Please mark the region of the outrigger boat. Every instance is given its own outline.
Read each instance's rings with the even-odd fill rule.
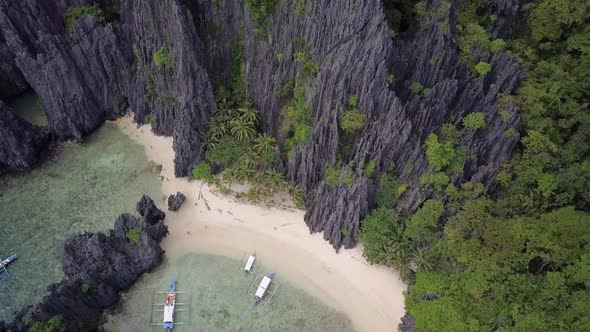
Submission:
[[[257,305],[261,302],[265,302],[263,299],[264,295],[268,292],[270,295],[269,303],[270,301],[271,303],[274,296],[274,294],[269,291],[268,290],[272,282],[273,283],[274,283],[272,279],[273,279],[275,273],[274,272],[270,272],[267,276],[263,276],[261,281],[254,295],[255,299],[255,301],[251,306],[252,309],[255,309]]]
[[[190,295],[187,303],[183,303],[177,302],[177,295],[186,292],[176,291],[176,282],[172,278],[169,285],[169,290],[166,292],[157,292],[157,294],[165,294],[165,303],[152,304],[152,314],[156,312],[163,312],[163,320],[157,319],[157,323],[152,320],[153,316],[150,315],[151,326],[163,326],[164,332],[171,332],[175,326],[187,324],[187,322],[175,322],[175,313],[183,311],[187,311],[186,305],[190,305]],[[162,309],[157,309],[163,307]]]
[[[255,255],[250,255],[246,262],[246,263],[244,267],[244,271],[247,273],[251,272],[253,265],[255,261],[256,257]]]
[[[17,256],[16,254],[13,255],[3,260],[0,259],[0,273],[2,273],[0,276],[0,283],[4,282],[5,281],[11,276],[7,269],[6,268],[8,265],[16,260]]]
[[[166,299],[164,307],[164,317],[163,324],[165,332],[171,332],[174,326],[174,313],[176,301],[176,296],[175,283],[173,278],[170,282],[169,290],[166,295]]]

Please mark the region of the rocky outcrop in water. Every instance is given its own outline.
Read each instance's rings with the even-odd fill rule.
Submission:
[[[11,171],[26,170],[32,168],[39,160],[41,152],[48,138],[46,131],[29,123],[15,115],[12,110],[0,100],[0,175],[5,171],[13,170]]]
[[[39,303],[21,311],[11,324],[0,322],[0,332],[11,331],[26,331],[34,321],[45,321],[58,315],[63,317],[67,331],[95,331],[102,310],[117,303],[121,292],[130,288],[143,273],[148,272],[160,264],[164,253],[158,244],[167,233],[167,228],[163,223],[164,213],[157,208],[149,197],[144,196],[138,205],[138,211],[144,217],[138,218],[125,213],[116,219],[114,230],[108,235],[97,233],[72,236],[65,241],[61,260],[65,276],[62,281],[48,287],[49,294]],[[137,239],[132,235],[136,231]]]
[[[167,202],[168,204],[168,210],[173,211],[178,211],[184,202],[186,198],[185,195],[180,192],[178,192],[174,195],[170,195]]]

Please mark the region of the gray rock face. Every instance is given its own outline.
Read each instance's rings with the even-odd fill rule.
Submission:
[[[10,97],[20,94],[28,89],[28,85],[22,74],[16,65],[14,57],[5,41],[0,28],[0,98],[4,99]]]
[[[59,1],[56,6],[26,0],[15,2],[0,0],[0,29],[25,78],[40,96],[47,111],[51,130],[61,137],[82,137],[108,118],[114,118],[127,100],[139,122],[150,120],[155,133],[174,136],[175,174],[184,177],[202,159],[201,138],[215,109],[211,81],[229,84],[233,81],[232,47],[238,39],[244,43],[244,77],[248,95],[261,109],[263,130],[282,140],[287,133],[282,132],[283,118],[280,111],[288,104],[288,98],[279,94],[286,82],[293,82],[303,68],[294,55],[306,47],[320,71],[305,84],[306,100],[314,113],[311,139],[292,150],[286,165],[288,179],[302,188],[310,207],[305,220],[313,232],[324,231],[324,236],[337,248],[354,246],[362,219],[372,206],[378,178],[394,163],[397,177],[409,187],[397,203],[399,210],[415,210],[431,194],[419,184],[420,175],[432,171],[423,151],[424,140],[432,133],[437,133],[443,124],[452,124],[460,128],[464,117],[471,112],[482,112],[487,126],[478,130],[464,130],[457,143],[468,148],[468,155],[462,171],[451,179],[456,184],[467,181],[480,182],[488,186],[513,149],[517,136],[504,134],[519,125],[515,105],[507,105],[501,116],[496,103],[499,95],[512,93],[523,78],[515,57],[504,53],[488,54],[477,48],[473,53],[492,65],[492,71],[483,77],[475,78],[457,52],[454,7],[443,17],[428,15],[421,18],[420,27],[415,34],[391,40],[380,0],[354,1],[307,0],[304,14],[297,13],[292,1],[282,1],[276,10],[261,23],[252,22],[244,3],[232,0],[158,1],[121,0],[120,26],[102,25],[91,17],[84,17],[74,24],[74,36],[68,36],[63,25],[63,12],[69,1]],[[352,153],[339,157],[343,139],[338,123],[352,95],[359,97],[357,109],[368,116],[367,124],[352,138]],[[496,0],[489,9],[498,15],[493,34],[500,37],[511,33],[521,0]],[[330,186],[322,183],[326,167],[333,165],[338,157],[356,180],[350,185]],[[362,168],[371,160],[376,162],[375,179],[362,179]],[[419,83],[429,92],[417,94],[410,91],[413,82]],[[395,85],[387,82],[391,74],[397,79]],[[167,61],[156,63],[156,54]],[[430,7],[437,8],[440,1],[434,1]]]
[[[121,292],[130,288],[143,273],[148,272],[160,264],[164,253],[159,244],[161,240],[167,233],[167,228],[163,223],[163,213],[157,209],[149,197],[143,196],[141,205],[146,215],[140,219],[125,213],[116,219],[114,231],[109,235],[98,233],[73,236],[65,241],[61,260],[65,276],[61,282],[48,287],[49,294],[39,303],[29,308],[24,308],[11,323],[0,322],[0,331],[26,331],[22,317],[27,313],[31,321],[41,320],[45,321],[56,315],[61,315],[65,322],[67,331],[96,331],[98,319],[103,309],[113,305],[119,300]],[[140,227],[142,231],[139,244],[133,244],[126,237],[127,232],[134,227]],[[149,220],[147,216],[157,216],[162,218]]]
[[[178,192],[174,195],[170,195],[167,202],[168,204],[168,210],[171,211],[178,211],[184,202],[186,198],[185,195],[180,192]]]
[[[265,25],[267,36],[261,38],[255,34],[256,25],[248,18],[247,10],[229,1],[221,1],[200,18],[214,22],[218,32],[206,43],[215,45],[211,67],[217,76],[228,78],[228,67],[223,74],[218,62],[229,63],[231,43],[242,33],[244,46],[245,74],[248,94],[261,110],[264,130],[277,135],[282,122],[280,111],[286,102],[278,93],[283,82],[294,79],[301,66],[294,61],[297,40],[302,40],[310,47],[313,61],[319,65],[319,74],[306,86],[307,101],[313,111],[313,133],[308,142],[294,150],[288,164],[287,177],[304,190],[310,206],[305,219],[312,232],[324,231],[324,237],[337,248],[354,246],[360,222],[371,206],[376,183],[361,178],[362,169],[367,162],[375,160],[377,175],[382,174],[391,163],[395,163],[397,176],[410,187],[398,203],[398,209],[416,209],[429,194],[420,188],[419,177],[430,170],[422,145],[427,136],[448,122],[460,128],[463,117],[472,112],[483,112],[486,119],[486,128],[475,131],[464,131],[458,143],[467,147],[469,154],[462,173],[453,179],[456,184],[466,181],[475,181],[489,185],[503,162],[509,157],[517,138],[504,135],[505,131],[518,125],[514,105],[508,105],[509,119],[502,118],[495,104],[499,93],[512,93],[523,78],[515,57],[502,53],[486,55],[481,60],[492,64],[492,72],[481,78],[474,78],[457,52],[454,12],[452,7],[442,21],[431,14],[421,20],[421,30],[407,40],[391,40],[379,1],[321,1],[307,2],[305,16],[297,14],[291,2],[283,2]],[[331,188],[321,183],[326,167],[337,160],[341,133],[338,128],[338,118],[344,112],[348,98],[353,95],[359,96],[358,110],[370,118],[355,140],[357,150],[344,162],[354,173],[357,180],[352,186],[340,185]],[[427,95],[415,95],[408,89],[413,82],[418,82],[431,92]],[[391,87],[387,79],[392,73],[399,83]],[[515,11],[506,9],[507,16]],[[511,8],[519,4],[504,4]]]
[[[121,11],[122,26],[128,46],[133,48],[135,76],[131,88],[128,92],[130,102],[135,113],[136,120],[141,123],[150,115],[154,134],[174,136],[173,147],[176,153],[175,166],[175,176],[186,176],[195,165],[202,159],[201,136],[206,131],[209,119],[215,110],[215,102],[211,85],[207,71],[203,66],[206,62],[202,43],[193,22],[193,18],[188,9],[177,0],[154,1],[128,0],[122,2]],[[158,67],[155,63],[155,55],[159,50],[170,57],[171,64]]]
[[[94,17],[86,16],[74,23],[74,31],[72,35],[66,33],[63,23],[63,11],[47,2],[39,3],[33,0],[15,1],[3,0],[0,3],[0,25],[8,45],[16,57],[16,63],[26,79],[41,99],[48,119],[48,128],[56,137],[81,139],[102,124],[105,119],[112,119],[123,110],[124,102],[122,95],[128,75],[126,71],[129,67],[129,58],[121,51],[114,27],[110,24],[103,27]]]
[[[45,144],[48,139],[48,135],[44,129],[37,127],[18,117],[14,114],[10,108],[0,101],[0,175],[3,171],[12,170],[14,171],[31,169],[39,160],[40,154]]]

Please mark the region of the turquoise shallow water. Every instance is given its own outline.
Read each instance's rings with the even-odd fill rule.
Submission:
[[[166,260],[158,269],[146,275],[125,295],[122,305],[111,315],[107,317],[107,322],[104,327],[109,331],[162,331],[162,327],[151,327],[149,322],[159,322],[163,316],[162,312],[151,313],[152,303],[162,303],[165,295],[155,293],[159,291],[166,291],[171,276],[177,281],[177,290],[188,292],[178,295],[178,302],[191,303],[180,307],[188,309],[175,315],[175,321],[190,323],[185,325],[177,325],[174,331],[255,331],[259,332],[272,331],[353,331],[352,324],[345,315],[324,304],[318,299],[291,285],[285,277],[278,274],[275,279],[280,285],[272,304],[261,304],[253,311],[250,306],[254,299],[245,293],[257,274],[267,274],[270,270],[258,264],[252,274],[245,274],[241,269],[243,263],[226,257],[198,254],[194,254],[171,260]]]
[[[151,195],[159,206],[163,206],[159,177],[152,171],[153,167],[146,157],[142,147],[136,144],[111,124],[106,124],[87,139],[86,144],[66,143],[54,160],[49,160],[33,171],[23,174],[0,177],[0,256],[4,257],[14,253],[19,256],[17,261],[8,267],[13,277],[0,287],[0,319],[11,319],[15,310],[41,299],[50,283],[59,281],[63,277],[59,256],[63,240],[71,235],[87,231],[105,231],[112,227],[116,216],[124,212],[134,212],[136,203],[144,193]]]
[[[144,193],[151,195],[159,207],[164,209],[159,178],[152,163],[148,162],[142,147],[137,145],[111,124],[106,124],[82,144],[64,143],[58,155],[31,172],[0,177],[0,258],[16,252],[20,258],[8,267],[13,277],[0,287],[0,320],[11,320],[15,311],[42,298],[48,285],[61,279],[63,275],[59,261],[60,250],[64,239],[71,235],[87,231],[105,231],[112,227],[115,217],[122,213],[135,211],[135,204]],[[162,302],[161,295],[153,294],[158,290],[166,290],[171,276],[177,278],[179,290],[190,292],[190,310],[178,314],[177,320],[190,321],[190,325],[178,326],[174,331],[353,331],[352,326],[348,318],[305,292],[290,285],[285,276],[278,274],[276,280],[281,284],[273,305],[262,304],[255,310],[250,309],[252,298],[245,294],[256,274],[266,274],[270,271],[258,264],[255,274],[244,275],[241,262],[226,257],[207,255],[189,255],[172,260],[165,259],[162,266],[142,278],[123,298],[121,305],[108,318],[107,331],[161,331],[161,328],[150,327],[150,320],[159,321],[161,312],[150,318],[152,301]],[[19,116],[38,125],[46,125],[46,120],[34,94],[27,94],[11,102]],[[188,299],[179,295],[179,302]]]

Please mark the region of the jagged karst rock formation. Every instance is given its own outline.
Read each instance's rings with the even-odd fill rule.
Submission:
[[[173,211],[178,211],[184,202],[186,198],[185,195],[180,192],[178,192],[174,195],[170,195],[167,202],[168,204],[168,210]]]
[[[305,15],[297,14],[292,2],[283,2],[273,14],[266,27],[267,37],[257,37],[255,24],[234,1],[222,1],[216,6],[206,7],[211,13],[201,15],[203,20],[209,19],[219,30],[208,43],[216,46],[211,67],[214,72],[220,70],[218,62],[229,62],[231,43],[237,35],[243,37],[246,84],[249,96],[261,109],[264,129],[278,137],[282,119],[280,112],[286,101],[278,94],[282,83],[294,80],[301,66],[294,61],[297,40],[302,40],[311,50],[313,61],[319,65],[319,73],[306,87],[307,101],[313,111],[313,134],[306,144],[295,149],[288,163],[287,177],[305,191],[310,205],[305,218],[312,232],[324,231],[324,237],[336,247],[351,247],[356,244],[360,221],[372,205],[376,183],[362,178],[361,173],[365,164],[371,160],[376,162],[378,174],[383,174],[391,163],[395,163],[399,178],[410,185],[398,204],[399,209],[416,209],[429,194],[421,188],[419,181],[421,175],[431,170],[422,147],[425,138],[447,122],[460,126],[464,116],[472,112],[483,112],[486,119],[486,128],[475,131],[465,131],[458,143],[467,147],[469,154],[462,173],[453,182],[474,181],[489,185],[503,162],[509,157],[517,138],[504,135],[505,131],[518,125],[513,105],[509,105],[511,117],[507,120],[501,117],[496,106],[498,93],[512,93],[523,78],[515,57],[504,53],[492,54],[483,59],[492,65],[492,72],[481,78],[474,78],[458,54],[453,7],[448,10],[442,20],[432,13],[423,18],[423,28],[406,40],[390,38],[380,1],[323,1],[307,2]],[[356,184],[331,187],[321,182],[326,168],[338,159],[340,133],[337,120],[345,109],[347,100],[352,95],[359,96],[358,109],[370,119],[356,139],[356,152],[343,162],[355,173]],[[408,89],[414,81],[431,90],[428,96],[412,94]],[[402,83],[392,88],[387,79],[391,73]],[[434,1],[430,8],[438,8],[440,2]]]
[[[125,103],[121,94],[128,76],[125,71],[129,66],[129,62],[118,43],[123,41],[115,36],[115,29],[113,25],[102,26],[95,17],[87,16],[74,22],[74,30],[70,35],[65,28],[63,14],[64,7],[48,2],[27,0],[18,2],[10,1],[0,1],[0,26],[8,45],[15,56],[16,63],[25,78],[41,99],[48,119],[48,128],[56,137],[81,139],[102,124],[105,119],[112,119],[123,110],[121,106]]]
[[[7,44],[0,28],[0,98],[5,98],[17,95],[25,91],[28,87],[28,85],[22,74],[16,65],[14,57]]]
[[[150,271],[160,264],[164,253],[159,244],[161,240],[167,233],[167,228],[163,223],[164,213],[157,208],[149,197],[144,196],[138,204],[138,212],[143,215],[140,219],[128,214],[120,215],[115,222],[114,231],[109,235],[97,233],[72,236],[65,241],[61,260],[65,277],[61,282],[48,287],[49,294],[39,303],[21,311],[11,323],[0,322],[0,332],[26,331],[28,327],[24,322],[45,321],[57,315],[61,315],[65,322],[67,331],[97,331],[97,321],[103,309],[113,305],[119,300],[121,292],[130,288],[143,273]],[[127,237],[128,231],[137,227],[141,229],[139,243],[133,244]]]
[[[175,176],[186,176],[195,165],[202,159],[201,136],[206,131],[209,119],[216,109],[211,82],[205,67],[205,53],[190,12],[179,0],[153,1],[130,0],[121,2],[121,19],[127,45],[133,47],[135,72],[132,85],[127,94],[138,122],[145,122],[146,116],[150,116],[153,130],[156,134],[174,136],[173,147],[176,153],[175,164]],[[154,62],[154,56],[159,51],[170,58],[170,62],[157,67]]]
[[[0,174],[8,170],[26,170],[31,168],[39,161],[40,155],[45,143],[48,139],[47,132],[43,129],[33,125],[15,115],[9,107],[0,100]]]
[[[313,113],[311,138],[288,153],[290,159],[284,160],[287,178],[303,189],[309,207],[305,219],[312,232],[322,232],[336,249],[355,246],[362,219],[374,205],[377,180],[394,163],[396,176],[409,186],[396,204],[399,210],[415,210],[431,193],[420,184],[421,175],[433,171],[424,154],[424,141],[429,134],[438,132],[444,123],[461,127],[463,118],[474,111],[484,113],[486,128],[463,131],[457,143],[466,147],[468,154],[462,171],[451,179],[456,184],[471,180],[489,186],[504,161],[509,157],[518,137],[503,134],[519,124],[514,105],[506,105],[508,117],[501,116],[496,105],[499,94],[511,94],[523,78],[515,56],[502,52],[488,54],[476,48],[473,53],[492,66],[491,72],[482,77],[475,77],[459,54],[453,5],[441,14],[437,9],[441,1],[432,1],[428,14],[420,18],[419,28],[392,40],[380,0],[306,1],[305,13],[297,12],[294,1],[284,1],[262,22],[254,22],[245,3],[232,0],[206,1],[154,1],[120,0],[119,25],[85,16],[75,22],[71,34],[64,28],[63,13],[74,1],[60,1],[55,5],[28,0],[18,1],[0,0],[0,28],[17,66],[30,86],[40,95],[49,119],[49,128],[56,136],[81,138],[105,120],[115,118],[128,103],[139,123],[150,121],[155,134],[174,136],[175,174],[184,177],[202,159],[201,138],[215,109],[213,83],[231,85],[236,64],[232,63],[232,52],[237,42],[243,43],[243,73],[247,94],[261,111],[263,130],[283,142],[288,133],[283,132],[283,110],[290,100],[280,93],[283,86],[301,77],[302,65],[294,57],[305,48],[320,70],[305,82],[305,98]],[[338,123],[351,96],[358,96],[357,110],[369,117],[363,129],[351,137],[353,150],[340,161],[354,179],[352,184],[329,185],[323,182],[325,170],[339,159],[343,135]],[[514,30],[520,0],[496,0],[490,10],[498,16],[492,34],[502,37]],[[376,163],[375,175],[370,179],[363,178],[362,170],[370,160]],[[429,90],[428,94],[414,94],[409,87],[416,82]],[[113,1],[102,1],[98,4],[104,8]],[[387,80],[392,74],[397,79],[394,84]],[[0,39],[0,50],[6,49]]]

